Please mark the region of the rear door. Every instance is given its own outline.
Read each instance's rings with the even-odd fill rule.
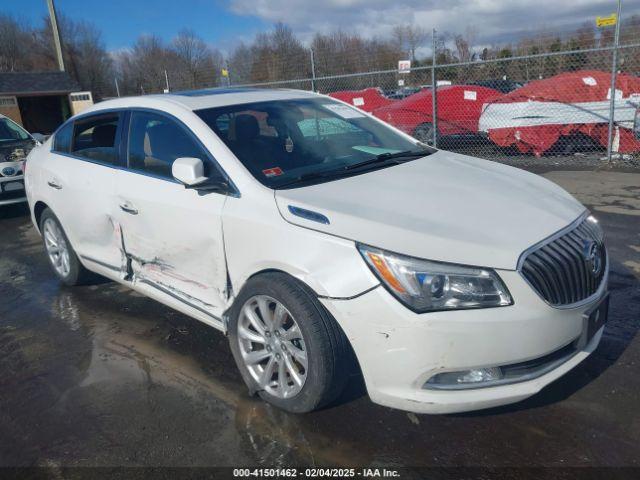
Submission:
[[[46,197],[47,203],[59,219],[76,252],[90,268],[120,271],[122,262],[117,235],[114,234],[114,224],[113,219],[116,172],[120,165],[120,142],[123,113],[115,111],[90,115],[68,123],[56,134],[51,154],[43,165],[43,185],[47,193]]]
[[[127,130],[128,140],[126,146],[127,168],[119,171],[116,188],[116,198],[118,227],[122,235],[123,247],[130,262],[131,281],[143,283],[205,313],[217,315],[225,302],[227,280],[222,228],[222,212],[227,196],[217,193],[203,194],[185,187],[174,179],[171,173],[173,161],[181,157],[197,157],[205,162],[205,176],[223,175],[212,157],[191,131],[175,118],[160,112],[145,110],[135,110],[130,113]]]

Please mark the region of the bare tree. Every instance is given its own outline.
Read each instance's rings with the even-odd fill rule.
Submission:
[[[0,14],[0,71],[13,71],[27,69],[31,67],[31,60],[29,54],[30,47],[32,42],[32,35],[29,28],[19,24],[18,20],[11,16],[4,14]]]
[[[253,50],[243,42],[240,42],[232,52],[228,59],[229,73],[229,77],[233,83],[243,84],[252,82],[252,67],[254,60]]]
[[[411,60],[415,63],[417,59],[416,56],[416,52],[419,47],[423,46],[425,41],[427,37],[427,33],[422,27],[414,25],[408,25],[406,28],[406,35],[407,43]]]
[[[392,39],[398,49],[408,55],[412,62],[415,63],[417,59],[416,55],[417,49],[423,46],[427,38],[427,34],[423,27],[412,24],[408,24],[406,25],[398,25],[393,28],[392,33]]]
[[[183,29],[172,42],[171,47],[175,53],[181,70],[173,74],[181,79],[185,87],[190,88],[216,86],[220,76],[223,60],[221,53],[217,50],[212,48],[208,45],[191,29]],[[186,79],[180,78],[185,76],[182,72],[186,73]]]
[[[165,87],[165,70],[178,63],[175,54],[165,47],[158,36],[140,36],[132,48],[128,51],[121,52],[117,57],[117,61],[121,79],[122,89],[127,94],[161,93]]]

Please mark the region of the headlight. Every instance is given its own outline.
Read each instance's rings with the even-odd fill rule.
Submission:
[[[433,311],[492,307],[507,306],[513,303],[509,292],[495,271],[483,268],[463,266],[454,264],[429,261],[405,256],[364,245],[358,245],[358,249],[371,269],[393,295],[409,308],[419,313]]]

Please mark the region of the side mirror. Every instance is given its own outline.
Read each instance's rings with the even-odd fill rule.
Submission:
[[[172,167],[172,176],[187,187],[194,187],[207,181],[208,179],[204,175],[204,165],[201,159],[189,157],[184,157],[174,160]]]
[[[46,137],[43,134],[39,133],[34,133],[30,135],[32,136],[32,137],[37,143],[42,144],[46,141]]]

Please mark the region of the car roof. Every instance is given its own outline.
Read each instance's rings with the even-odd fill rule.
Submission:
[[[149,95],[132,97],[123,97],[98,103],[85,112],[95,112],[106,109],[120,108],[148,107],[154,105],[159,106],[170,104],[177,104],[190,110],[195,110],[256,102],[320,97],[320,95],[307,91],[291,89],[275,89],[233,87],[229,88],[217,88],[179,92],[174,92],[166,94]]]

